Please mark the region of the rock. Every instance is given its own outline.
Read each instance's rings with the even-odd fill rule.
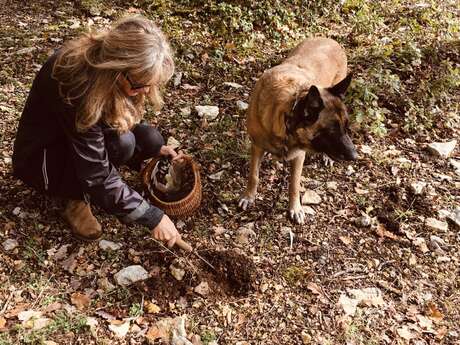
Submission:
[[[436,260],[437,263],[446,263],[451,261],[451,258],[446,256],[439,256]]]
[[[120,285],[124,286],[128,286],[139,281],[145,280],[149,278],[149,274],[142,266],[138,265],[133,265],[124,268],[114,275],[115,281]]]
[[[199,117],[203,117],[207,119],[208,120],[215,120],[219,114],[219,108],[216,106],[195,106],[195,110],[197,111]]]
[[[232,88],[234,88],[238,89],[243,88],[243,86],[237,83],[231,82],[224,82],[223,85],[228,86]]]
[[[204,281],[199,284],[199,285],[194,288],[194,292],[195,292],[203,296],[205,296],[209,294],[210,289],[208,283],[205,281]]]
[[[438,254],[443,254],[444,252],[444,250],[443,250],[446,246],[446,244],[443,239],[437,236],[432,235],[431,237],[430,235],[429,249],[434,252]]]
[[[354,175],[355,173],[355,169],[350,165],[347,166],[346,175],[349,176]]]
[[[107,277],[104,277],[97,280],[97,284],[98,288],[103,290],[104,291],[110,291],[114,289],[116,287],[111,283],[110,282]]]
[[[99,246],[102,250],[106,250],[106,251],[110,250],[114,251],[118,250],[123,246],[119,243],[116,243],[111,241],[105,240],[100,240],[99,242]]]
[[[450,159],[449,161],[450,165],[454,168],[456,174],[459,175],[460,175],[460,160]]]
[[[176,149],[181,145],[179,141],[173,137],[171,136],[170,136],[167,141],[167,145],[173,147],[171,148]]]
[[[13,215],[18,216],[20,213],[21,212],[21,208],[19,207],[15,207],[12,212]]]
[[[109,324],[108,328],[114,333],[116,337],[120,338],[124,338],[128,332],[130,328],[130,321],[126,321],[120,324]]]
[[[173,83],[174,87],[178,87],[181,83],[183,75],[183,73],[181,72],[176,72],[174,75],[173,79]]]
[[[416,195],[419,195],[423,193],[423,191],[427,184],[426,182],[418,181],[410,184],[410,188],[412,192]]]
[[[414,246],[418,247],[418,248],[421,252],[425,254],[426,253],[430,250],[429,249],[424,238],[422,238],[418,237],[420,238],[415,238],[412,243],[413,243]]]
[[[426,221],[426,226],[433,230],[441,231],[444,232],[448,230],[448,226],[447,222],[440,221],[434,218],[427,218]]]
[[[181,115],[185,117],[190,116],[191,114],[191,108],[189,107],[183,107],[185,108],[181,108],[180,111]]]
[[[178,222],[177,220],[176,227],[179,231],[180,230],[184,228],[185,228],[186,224],[184,221],[180,220]]]
[[[460,207],[457,207],[453,212],[449,214],[446,218],[450,221],[458,228],[460,228]]]
[[[239,101],[236,102],[237,109],[241,111],[243,111],[247,110],[249,106],[248,103],[239,100]]]
[[[218,172],[210,175],[208,175],[209,179],[214,180],[212,181],[217,181],[221,180],[222,177],[225,171],[223,170],[222,170]]]
[[[328,181],[330,182],[326,182],[326,187],[328,190],[332,190],[333,191],[337,190],[337,182],[333,181]]]
[[[364,213],[363,212],[362,216],[355,219],[355,224],[360,227],[369,227],[372,223],[372,218],[368,215]]]
[[[453,141],[445,142],[436,142],[429,144],[428,143],[427,149],[433,154],[440,157],[444,158],[448,158],[452,152],[454,150],[457,143],[457,140],[451,140]]]
[[[321,203],[321,198],[315,191],[311,190],[306,190],[302,198],[302,204],[313,204],[313,205]]]
[[[179,267],[177,267],[174,263],[170,265],[170,271],[173,276],[176,280],[181,281],[185,275],[185,270]]]
[[[237,231],[236,241],[240,244],[247,244],[249,243],[251,238],[255,238],[256,234],[253,229],[254,227],[254,223],[249,223],[244,226],[240,227]]]
[[[312,215],[312,216],[316,215],[316,212],[312,207],[308,206],[302,206],[302,208],[305,214]]]
[[[16,248],[19,244],[17,240],[13,239],[6,239],[2,244],[4,250],[8,252],[9,251],[11,251]]]
[[[361,153],[362,151],[365,155],[366,154],[370,155],[372,152],[372,148],[370,146],[366,145],[361,145]]]

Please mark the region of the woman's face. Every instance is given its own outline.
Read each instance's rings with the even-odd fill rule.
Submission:
[[[127,96],[132,97],[141,94],[145,94],[149,93],[150,89],[150,85],[145,85],[138,83],[129,76],[130,75],[126,73],[124,74],[123,74],[119,80],[120,84],[121,87],[123,91]]]

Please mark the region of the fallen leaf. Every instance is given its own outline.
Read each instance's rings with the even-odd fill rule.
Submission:
[[[86,308],[90,305],[91,300],[90,299],[87,295],[77,292],[76,292],[71,295],[71,302],[73,305],[77,307],[77,309],[82,310]]]
[[[422,329],[430,331],[431,330],[433,325],[432,321],[428,318],[422,315],[416,315],[417,321],[419,325]]]
[[[347,246],[351,244],[352,243],[352,239],[350,237],[346,236],[339,236],[339,238],[343,244],[347,245]]]
[[[118,325],[114,324],[109,324],[108,328],[118,337],[120,338],[124,338],[128,332],[130,328],[130,321],[126,321]]]
[[[36,318],[41,317],[42,313],[38,311],[30,310],[25,310],[27,311],[22,311],[17,314],[19,320],[25,322],[32,318]]]
[[[416,338],[416,336],[407,326],[403,326],[403,327],[397,329],[396,331],[399,336],[404,339],[408,341],[409,341],[412,339]]]
[[[433,302],[428,302],[425,312],[425,315],[429,317],[431,319],[436,322],[441,322],[444,317],[444,315],[442,313]]]
[[[322,290],[321,289],[317,284],[313,282],[309,282],[307,285],[307,289],[311,291],[313,294],[320,295],[322,294]]]
[[[398,236],[391,232],[387,230],[383,224],[378,224],[378,225],[375,231],[378,236],[384,238],[382,237],[386,237],[394,240],[398,240],[400,239],[399,236]]]
[[[163,338],[167,338],[167,334],[166,334],[160,330],[157,326],[151,326],[146,334],[146,338],[150,341],[153,342],[158,339]]]
[[[152,314],[156,314],[160,312],[161,310],[161,308],[157,305],[151,302],[147,302],[146,301],[145,306],[147,313]]]
[[[2,317],[0,317],[0,331],[5,328],[6,324],[6,319]]]

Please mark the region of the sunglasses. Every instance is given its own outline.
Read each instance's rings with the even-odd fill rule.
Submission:
[[[123,74],[127,81],[129,82],[131,90],[139,90],[148,87],[152,86],[148,84],[137,84],[132,81],[127,72],[126,72]]]

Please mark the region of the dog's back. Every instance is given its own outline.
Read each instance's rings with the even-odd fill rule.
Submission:
[[[344,50],[336,41],[326,38],[311,38],[304,41],[292,50],[284,62],[264,72],[257,82],[251,97],[247,115],[247,128],[253,142],[273,153],[279,152],[285,137],[285,126],[284,115],[291,110],[293,103],[300,93],[307,91],[312,84],[321,87],[330,87],[344,78],[347,72],[347,60]]]

